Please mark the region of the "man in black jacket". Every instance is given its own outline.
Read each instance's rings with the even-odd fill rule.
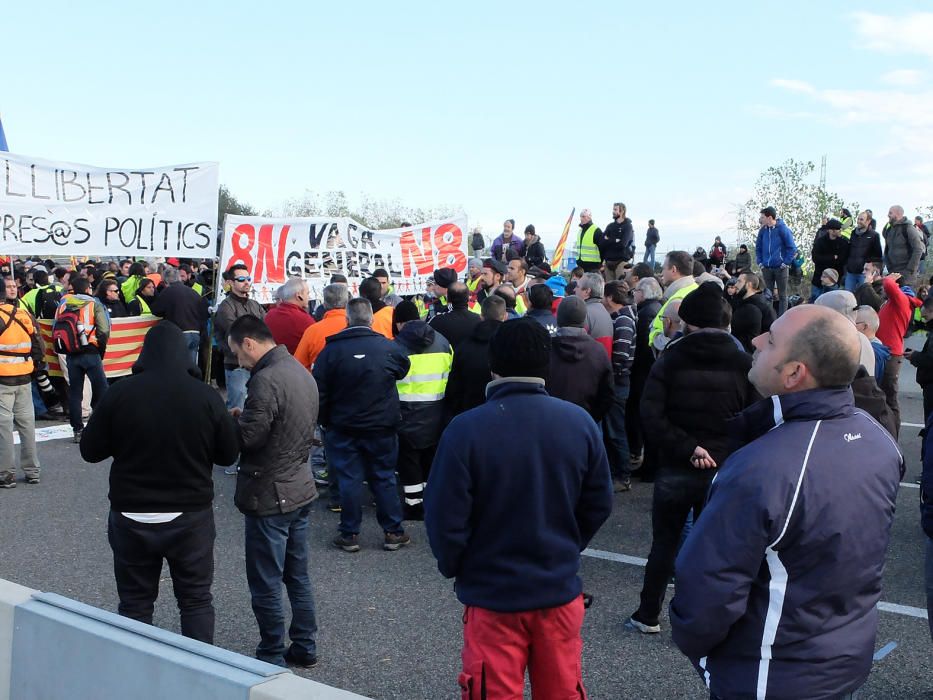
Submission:
[[[156,324],[148,333],[132,375],[113,385],[99,402],[81,436],[80,451],[84,460],[94,463],[113,457],[110,474],[108,537],[114,556],[114,569],[121,615],[151,624],[164,559],[168,561],[181,618],[183,635],[213,644],[215,615],[212,600],[214,527],[212,465],[231,464],[238,453],[235,427],[218,393],[202,382],[188,355],[181,330],[165,321]],[[158,416],[157,428],[145,416]]]
[[[928,296],[921,308],[921,317],[927,330],[927,336],[923,348],[917,352],[906,348],[904,356],[916,369],[916,380],[922,390],[924,418],[925,423],[933,411],[933,296]]]
[[[849,253],[845,268],[845,278],[844,289],[854,293],[860,284],[864,283],[864,266],[866,262],[875,262],[880,264],[882,260],[882,252],[879,234],[872,228],[870,215],[866,210],[858,214],[856,227],[852,232],[849,241]]]
[[[668,345],[651,369],[642,400],[642,418],[644,425],[658,437],[659,466],[654,488],[652,515],[652,545],[645,571],[639,609],[631,617],[627,625],[644,633],[660,632],[659,617],[682,531],[691,511],[698,518],[704,505],[708,488],[717,468],[733,450],[725,424],[759,397],[750,384],[747,375],[752,363],[751,356],[739,349],[727,330],[731,319],[731,310],[716,282],[706,282],[685,297],[678,311],[684,325],[684,336]]]
[[[237,430],[241,452],[234,503],[245,516],[245,559],[252,606],[259,628],[261,639],[256,651],[257,658],[281,666],[291,664],[307,668],[317,663],[315,636],[317,629],[312,587],[308,571],[308,537],[311,502],[317,495],[308,460],[318,413],[318,392],[314,379],[283,345],[277,345],[271,332],[263,321],[251,314],[239,318],[229,327],[228,344],[241,366],[250,372],[247,396],[242,410],[234,408],[230,413],[238,418]],[[283,580],[288,594],[292,615],[289,631],[291,646],[285,647],[285,620],[281,591]]]
[[[545,248],[540,238],[536,233],[534,225],[530,224],[525,229],[524,233],[525,253],[524,258],[527,263],[529,268],[535,267],[547,262],[547,258]]]
[[[557,318],[557,335],[551,339],[549,374],[546,380],[546,389],[551,396],[571,402],[586,410],[598,425],[606,415],[613,402],[613,373],[612,366],[603,346],[588,335],[584,328],[587,317],[586,303],[578,297],[572,296],[563,299],[558,307]]]
[[[630,261],[634,255],[634,232],[631,220],[626,215],[626,205],[620,202],[613,204],[613,222],[608,225],[597,243],[605,266],[605,273],[607,281],[623,278],[624,271],[621,263]]]
[[[662,306],[663,291],[657,279],[651,276],[647,276],[638,280],[633,289],[633,299],[636,305],[636,341],[634,359],[631,369],[631,381],[629,397],[626,407],[626,427],[630,451],[633,457],[631,465],[639,467],[637,475],[643,480],[652,480],[654,465],[648,460],[640,414],[640,404],[646,380],[656,357],[649,343],[650,328]],[[636,273],[641,263],[633,268]]]
[[[814,265],[814,269],[811,281],[811,304],[822,292],[821,276],[825,270],[832,269],[836,271],[839,279],[843,280],[850,251],[849,241],[841,235],[842,223],[836,219],[831,219],[824,225],[826,235],[817,239],[814,243],[812,249],[812,257]]]
[[[180,280],[177,268],[169,266],[162,273],[163,280],[167,286],[157,295],[150,308],[153,314],[174,323],[183,331],[193,364],[197,365],[201,336],[205,331],[208,318],[208,308],[206,300],[193,289]]]
[[[398,430],[400,422],[400,405],[396,382],[406,376],[410,368],[409,358],[397,345],[371,329],[373,319],[372,308],[367,300],[358,298],[349,301],[346,311],[348,328],[327,338],[325,347],[314,364],[313,373],[320,391],[320,424],[326,428],[325,447],[329,465],[337,474],[341,505],[339,535],[332,541],[335,546],[347,552],[359,552],[359,534],[362,522],[362,484],[367,481],[376,504],[377,519],[384,533],[383,549],[392,552],[411,542],[403,528],[401,505],[398,497],[395,472],[398,454]]]
[[[445,395],[445,413],[449,419],[484,403],[486,385],[492,380],[488,356],[490,339],[497,329],[508,318],[504,299],[498,296],[490,296],[483,301],[481,307],[481,323],[475,326],[470,337],[461,342],[455,349],[453,361]]]
[[[423,504],[424,490],[443,426],[444,410],[444,396],[453,356],[453,349],[445,337],[419,318],[419,311],[413,302],[405,300],[394,308],[393,325],[396,346],[409,358],[410,370],[397,385],[401,412],[401,421],[398,433],[399,440],[397,469],[403,491],[403,514],[405,520],[424,520]]]
[[[760,276],[752,272],[746,272],[738,276],[735,296],[736,304],[731,323],[732,334],[739,340],[746,351],[750,354],[754,352],[752,340],[763,332],[767,332],[776,318],[776,314],[773,307],[764,297],[763,293],[764,283]]]
[[[454,282],[448,289],[447,293],[448,301],[452,308],[449,312],[434,316],[430,321],[430,326],[448,340],[451,346],[455,348],[465,339],[469,337],[474,329],[481,321],[480,316],[469,309],[469,290],[463,282]]]

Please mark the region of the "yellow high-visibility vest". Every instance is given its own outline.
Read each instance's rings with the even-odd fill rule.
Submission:
[[[447,382],[453,359],[453,352],[444,352],[426,353],[409,355],[410,369],[405,377],[396,383],[400,401],[405,402],[427,402],[438,401],[444,398]]]
[[[595,243],[594,237],[597,226],[591,223],[585,230],[581,231],[578,241],[578,254],[577,258],[578,262],[600,262],[601,258],[599,250]]]

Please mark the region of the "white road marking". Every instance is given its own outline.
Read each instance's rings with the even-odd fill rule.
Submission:
[[[69,438],[73,437],[73,429],[67,424],[37,428],[35,431],[36,442],[40,442],[61,439]],[[20,437],[18,432],[14,432],[14,444],[20,444]]]
[[[919,489],[920,485],[915,483],[901,482],[899,487],[903,487]]]
[[[587,548],[580,554],[593,558],[612,561],[644,567],[648,559],[602,550]],[[880,611],[888,612],[912,617],[921,618],[926,620],[928,616],[926,610],[922,608],[891,603],[883,602],[879,602],[877,606]]]
[[[897,642],[892,641],[885,645],[876,652],[873,656],[873,660],[876,662],[881,660],[884,658],[898,646]]]
[[[926,426],[923,424],[914,423],[906,422],[901,422],[901,426],[903,427],[907,427],[922,428]]]

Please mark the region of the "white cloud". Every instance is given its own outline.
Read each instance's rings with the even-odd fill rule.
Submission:
[[[861,11],[853,13],[852,17],[855,22],[855,30],[858,37],[858,44],[872,49],[895,54],[903,53],[924,55],[933,59],[933,12],[917,12],[901,16],[882,15]]]
[[[888,72],[881,76],[881,82],[898,87],[909,87],[916,86],[924,82],[925,74],[921,71],[913,69],[899,69]]]
[[[774,79],[770,82],[772,86],[783,88],[795,92],[807,94],[813,94],[816,92],[816,88],[809,83],[805,81],[793,79]]]

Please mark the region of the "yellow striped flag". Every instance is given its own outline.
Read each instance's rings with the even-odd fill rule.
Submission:
[[[551,261],[551,271],[558,272],[563,256],[575,212],[575,207],[574,207],[563,229],[563,231]]]
[[[112,378],[130,375],[133,365],[138,358],[146,335],[149,329],[161,319],[151,315],[141,316],[111,319],[111,334],[109,338],[103,363],[106,376]],[[45,344],[45,360],[48,366],[49,375],[63,377],[58,355],[54,351],[52,340],[52,331],[53,321],[49,319],[39,319],[41,335]]]

